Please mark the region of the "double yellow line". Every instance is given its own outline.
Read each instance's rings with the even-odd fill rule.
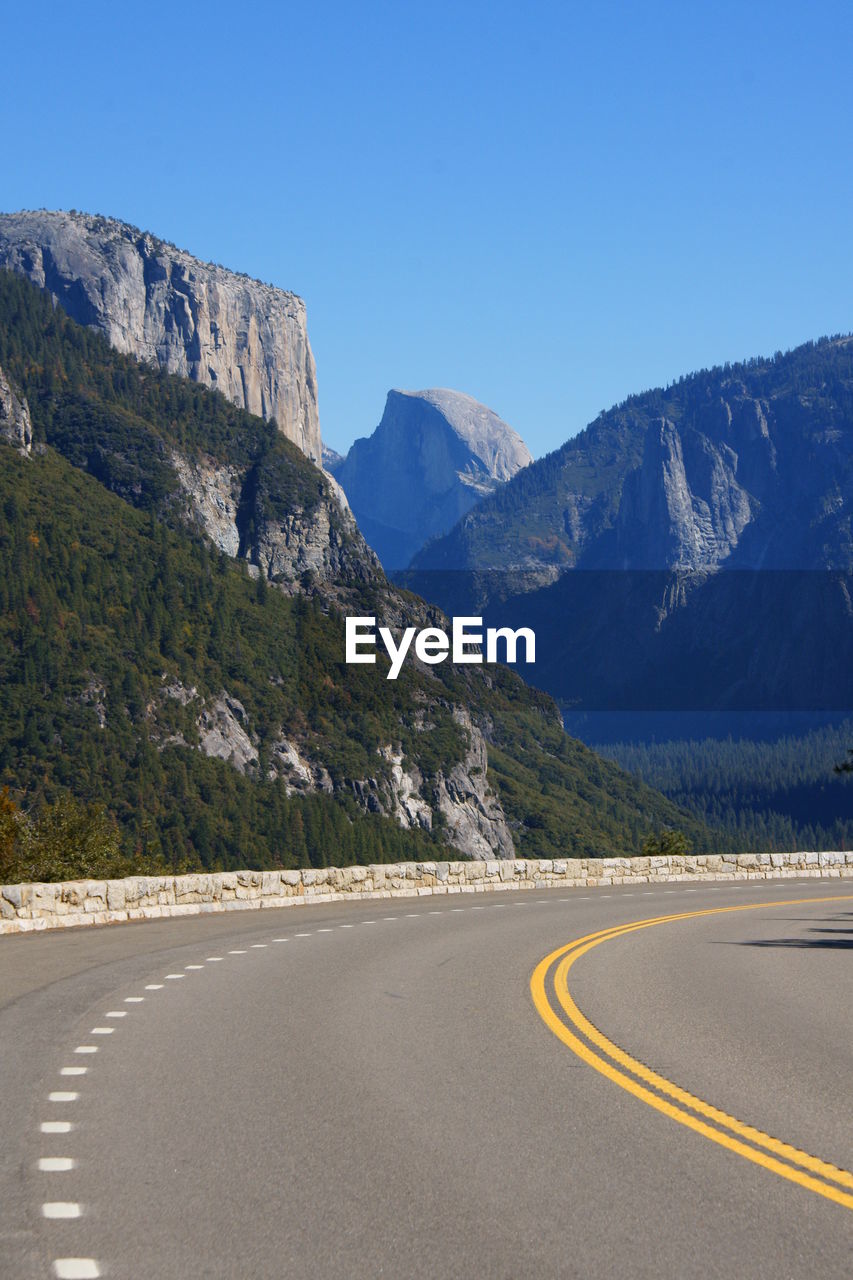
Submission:
[[[575,962],[596,946],[629,933],[667,923],[711,915],[810,903],[848,901],[853,895],[831,896],[685,912],[624,924],[581,937],[547,955],[535,968],[530,985],[535,1007],[550,1030],[580,1058],[616,1084],[659,1111],[723,1147],[838,1204],[853,1210],[853,1174],[774,1138],[706,1102],[653,1071],[612,1042],[585,1017],[569,993],[568,974]],[[557,1012],[548,997],[547,976],[553,968],[553,987],[563,1015]]]

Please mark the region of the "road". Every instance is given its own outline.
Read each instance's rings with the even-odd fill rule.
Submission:
[[[18,1280],[55,1275],[153,1280],[402,1277],[752,1278],[845,1277],[853,1270],[853,1166],[853,886],[829,880],[471,895],[239,913],[0,939],[0,1274]],[[637,921],[684,917],[598,940],[559,976],[560,951],[574,940]],[[583,1019],[610,1047],[605,1052],[583,1033]],[[665,1087],[640,1082],[636,1072],[654,1071]]]

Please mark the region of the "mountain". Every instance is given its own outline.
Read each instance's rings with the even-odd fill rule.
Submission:
[[[344,462],[344,456],[339,453],[330,447],[324,444],[322,448],[322,458],[321,458],[323,469],[328,473],[334,475],[337,469]]]
[[[599,418],[556,452],[530,466],[464,516],[449,534],[421,550],[404,580],[411,588],[457,612],[481,612],[537,629],[536,680],[566,706],[584,710],[846,710],[853,707],[853,529],[853,338],[843,337],[809,343],[789,353],[696,373],[669,386],[632,397]]]
[[[4,429],[0,453],[0,829],[12,803],[52,812],[69,792],[85,805],[106,805],[119,823],[125,852],[146,866],[263,867],[431,857],[558,856],[636,851],[650,829],[681,827],[699,848],[712,840],[703,825],[564,734],[555,704],[505,668],[405,665],[398,681],[384,679],[388,662],[352,667],[344,663],[344,615],[374,615],[391,627],[442,625],[440,611],[390,584],[329,481],[280,431],[213,392],[116,352],[99,333],[75,324],[24,278],[0,270],[0,362]],[[0,830],[0,879],[55,874],[56,863],[34,865],[9,852]],[[89,863],[69,868],[63,874],[85,874]]]
[[[405,568],[416,551],[429,539],[450,529],[459,517],[532,462],[530,453],[517,433],[488,408],[463,393],[443,388],[417,392],[389,391],[382,420],[371,437],[356,440],[343,461],[331,460],[334,474],[344,490],[361,529],[387,570]]]
[[[299,297],[213,264],[207,264],[156,237],[115,219],[78,213],[43,211],[0,214],[0,265],[22,274],[47,293],[77,322],[98,329],[118,351],[219,390],[236,405],[267,419],[275,419],[281,432],[315,462],[321,458],[316,371],[307,332],[304,302]]]

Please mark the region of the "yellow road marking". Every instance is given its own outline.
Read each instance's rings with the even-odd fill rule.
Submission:
[[[619,1086],[671,1118],[745,1158],[835,1202],[853,1210],[853,1195],[841,1187],[853,1188],[853,1173],[839,1168],[760,1131],[691,1094],[642,1064],[603,1035],[579,1010],[568,989],[568,973],[575,961],[599,944],[628,933],[666,923],[710,915],[760,909],[849,900],[853,895],[834,895],[830,897],[801,899],[703,910],[658,917],[613,927],[580,937],[547,955],[534,970],[530,985],[534,1005],[549,1029],[584,1061]],[[546,991],[546,976],[556,963],[555,989],[567,1021],[613,1060],[609,1062],[578,1037],[552,1007]],[[686,1111],[685,1106],[730,1131],[725,1133]],[[643,1080],[675,1101],[668,1101],[638,1082]],[[633,1073],[631,1077],[613,1065],[614,1061]],[[785,1165],[778,1155],[791,1162]],[[756,1145],[749,1146],[742,1138]]]

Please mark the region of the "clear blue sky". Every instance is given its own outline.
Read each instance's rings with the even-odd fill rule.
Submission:
[[[17,5],[6,8],[0,208],[75,208],[119,216],[207,257],[304,295],[318,372],[324,438],[339,450],[377,425],[388,387],[454,386],[486,402],[521,432],[536,456],[553,448],[623,396],[702,366],[785,348],[822,333],[853,330],[853,74],[853,11],[848,3],[544,3],[345,3],[301,0],[301,4]]]

